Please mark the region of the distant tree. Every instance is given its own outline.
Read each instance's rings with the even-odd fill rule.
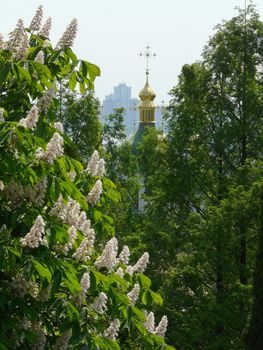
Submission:
[[[91,155],[94,149],[99,149],[102,141],[102,127],[99,118],[100,104],[98,99],[94,95],[94,91],[88,91],[85,95],[79,96],[68,89],[63,88],[62,97],[59,91],[58,96],[62,105],[57,116],[60,121],[64,124],[65,134],[69,136],[74,144],[78,149],[83,159],[88,159]]]

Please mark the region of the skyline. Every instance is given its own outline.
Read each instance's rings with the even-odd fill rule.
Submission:
[[[132,97],[138,98],[138,93],[145,83],[145,62],[139,55],[145,48],[148,43],[152,51],[158,56],[150,61],[150,72],[149,81],[157,96],[155,101],[158,105],[163,99],[167,104],[169,100],[168,93],[177,82],[177,78],[184,64],[190,64],[200,59],[203,48],[213,33],[213,28],[224,20],[228,20],[236,14],[235,5],[244,8],[245,0],[186,0],[182,3],[177,0],[164,0],[160,5],[160,1],[140,0],[135,0],[131,2],[120,0],[99,0],[90,3],[85,0],[78,0],[71,2],[44,0],[25,0],[21,2],[10,0],[1,8],[1,32],[6,40],[8,34],[15,26],[18,18],[23,18],[26,26],[28,26],[38,6],[42,3],[44,11],[44,19],[50,16],[53,21],[51,35],[52,44],[55,45],[72,18],[76,17],[78,21],[78,34],[73,47],[74,51],[78,56],[98,65],[101,69],[102,76],[95,80],[95,94],[101,101],[112,92],[113,87],[123,82],[132,87]],[[254,1],[262,21],[263,11],[263,1],[258,0]]]

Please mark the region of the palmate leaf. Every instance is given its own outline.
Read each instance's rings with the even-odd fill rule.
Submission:
[[[40,277],[43,279],[48,279],[46,280],[50,283],[52,279],[52,274],[47,265],[36,260],[32,260],[32,264],[33,264]]]

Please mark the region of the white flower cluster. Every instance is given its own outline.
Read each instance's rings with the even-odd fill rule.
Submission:
[[[13,53],[14,58],[20,59],[24,59],[26,56],[28,51],[29,45],[29,41],[27,33],[24,33],[23,38],[21,44],[16,52]]]
[[[136,283],[133,288],[127,295],[129,297],[131,305],[135,305],[135,304],[138,299],[140,291],[140,287],[139,284]]]
[[[45,55],[43,51],[41,49],[37,54],[34,61],[38,63],[43,64],[45,63]]]
[[[37,103],[38,109],[39,107],[39,112],[47,113],[48,110],[52,103],[55,93],[55,84],[46,91],[46,94],[39,99]]]
[[[21,244],[23,247],[36,248],[40,246],[40,245],[44,245],[47,246],[48,244],[47,240],[43,237],[45,233],[45,229],[44,231],[45,225],[43,219],[41,215],[38,215],[34,225],[32,227],[25,237],[20,239]]]
[[[81,290],[80,298],[81,300],[85,299],[87,292],[90,287],[90,276],[88,272],[84,273],[82,277],[80,282]]]
[[[60,39],[55,49],[56,50],[64,49],[64,48],[73,46],[73,43],[76,36],[77,30],[77,20],[78,19],[74,18],[66,29],[66,30]]]
[[[93,205],[97,204],[103,191],[102,183],[101,180],[97,180],[94,186],[89,193],[88,192],[87,199],[88,203],[93,204]]]
[[[159,336],[164,337],[166,332],[168,323],[168,319],[166,315],[164,315],[156,328],[155,327],[155,320],[154,313],[152,312],[150,312],[147,317],[145,324],[145,327],[149,333],[157,334]]]
[[[70,228],[68,230],[69,241],[61,249],[63,254],[67,255],[70,249],[71,250],[73,247],[73,245],[77,237],[77,231],[75,227],[74,226],[70,226]]]
[[[0,122],[4,122],[5,120],[3,115],[4,113],[4,108],[0,108]]]
[[[149,312],[148,316],[147,314],[146,324],[145,322],[145,327],[149,333],[154,333],[155,327],[155,317],[153,312]]]
[[[145,270],[149,261],[149,256],[148,252],[145,252],[135,265],[134,265],[132,269],[134,274],[136,272],[140,273],[143,273]]]
[[[107,309],[107,295],[103,292],[101,292],[98,297],[97,297],[92,305],[92,307],[97,313],[101,313],[103,314]]]
[[[45,350],[46,344],[46,332],[43,328],[40,322],[34,322],[31,327],[33,332],[36,333],[36,339],[34,339],[34,343],[32,343],[32,345],[31,349],[34,350]]]
[[[95,231],[91,227],[90,219],[89,221],[86,217],[86,213],[84,211],[80,211],[80,205],[74,200],[70,198],[69,199],[67,204],[65,204],[61,195],[60,195],[57,201],[49,213],[59,218],[62,222],[71,226],[83,232],[84,236],[85,236],[80,245],[76,251],[73,255],[74,258],[79,261],[85,261],[90,258],[95,239]],[[67,254],[68,250],[71,249],[75,240],[75,232],[72,228],[69,234],[69,243],[67,243],[63,249],[64,253]]]
[[[114,340],[117,338],[120,326],[120,321],[117,319],[116,319],[111,322],[109,327],[104,333],[104,337]]]
[[[158,336],[164,337],[166,332],[168,323],[168,319],[166,315],[164,315],[161,320],[157,327],[155,329],[155,334],[160,335]]]
[[[54,128],[56,128],[59,132],[64,133],[64,127],[62,123],[60,122],[55,122],[54,124]]]
[[[38,31],[40,30],[43,16],[43,8],[41,4],[37,9],[36,13],[33,18],[29,27],[30,30],[33,31]]]
[[[56,350],[67,350],[68,348],[68,344],[70,339],[72,335],[72,329],[68,329],[60,336],[56,342],[56,343],[53,349]]]
[[[6,189],[5,194],[6,196],[11,202],[15,207],[17,207],[21,204],[23,200],[28,200],[29,202],[34,204],[39,207],[43,206],[45,193],[46,193],[47,182],[47,178],[45,177],[41,179],[40,179],[38,183],[34,186],[28,185],[24,188],[20,182],[17,183],[13,181],[11,181]]]
[[[90,234],[89,236],[84,238],[76,251],[73,255],[74,258],[78,261],[86,261],[91,258],[90,257],[94,244],[95,237],[95,233],[93,229],[90,229]]]
[[[50,32],[52,23],[52,21],[51,17],[48,17],[46,21],[43,26],[39,32],[39,35],[42,35],[46,37],[49,37]]]
[[[102,256],[99,256],[95,262],[95,266],[98,268],[102,268],[104,267],[108,269],[110,271],[112,271],[117,262],[118,243],[116,238],[114,237],[109,241],[108,241],[101,255]]]
[[[2,34],[0,32],[0,49],[3,49],[4,47],[4,39]]]
[[[118,268],[115,273],[119,276],[122,277],[124,277],[124,271],[122,267],[118,267]]]
[[[48,143],[46,147],[46,151],[44,151],[40,146],[36,151],[36,159],[41,160],[41,159],[45,160],[49,163],[52,164],[54,160],[58,157],[62,156],[64,152],[64,141],[63,136],[62,138],[58,132],[54,133],[51,139]]]
[[[36,126],[38,119],[38,107],[34,105],[28,113],[26,117],[27,118],[23,118],[19,121],[19,125],[23,126],[25,128],[29,128],[27,129],[33,130]]]
[[[103,177],[105,172],[105,163],[104,159],[100,158],[97,150],[95,150],[92,154],[92,155],[85,171],[86,172],[92,176],[96,176]]]
[[[10,51],[11,51],[16,54],[20,47],[23,41],[24,35],[25,34],[24,29],[24,23],[22,19],[19,19],[15,28],[14,31],[9,34],[9,39],[6,43],[4,48]]]
[[[1,179],[0,182],[0,191],[3,191],[5,187],[4,184],[4,183]]]
[[[130,251],[128,246],[126,245],[125,245],[122,250],[120,254],[119,255],[118,262],[128,265],[129,263]]]
[[[28,293],[29,289],[29,285],[28,283],[22,275],[18,275],[17,277],[13,278],[10,284],[10,287],[12,291],[13,294],[17,296],[21,298],[22,298]]]

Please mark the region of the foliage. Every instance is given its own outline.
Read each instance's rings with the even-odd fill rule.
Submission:
[[[169,132],[166,139],[159,144],[155,133],[147,134],[141,146],[141,168],[147,178],[146,191],[147,208],[143,242],[153,258],[151,262],[151,277],[155,287],[163,292],[167,314],[170,320],[169,337],[170,341],[179,348],[190,350],[195,349],[244,349],[242,337],[249,316],[252,297],[252,274],[260,231],[258,222],[260,198],[254,195],[253,186],[262,176],[262,103],[262,74],[263,52],[260,43],[263,39],[263,25],[253,6],[249,6],[246,13],[241,10],[237,16],[219,26],[205,48],[202,61],[183,66],[178,85],[172,89],[168,120]]]
[[[84,95],[79,97],[67,89],[61,89],[62,97],[59,91],[58,98],[61,99],[62,106],[58,118],[64,125],[65,132],[71,139],[73,143],[77,148],[83,159],[88,159],[91,155],[94,149],[99,149],[102,141],[102,134],[101,125],[99,119],[99,113],[100,105],[98,100],[94,96],[94,92],[90,91]]]
[[[123,349],[171,349],[157,333],[149,333],[145,327],[146,317],[143,311],[149,308],[153,302],[162,303],[161,297],[151,290],[151,281],[142,273],[146,267],[142,262],[128,268],[123,260],[117,259],[117,239],[111,239],[100,254],[104,243],[114,235],[113,219],[107,214],[109,207],[118,201],[119,195],[113,182],[101,174],[91,174],[80,162],[70,156],[67,150],[72,148],[72,141],[58,129],[62,126],[54,123],[60,106],[53,93],[62,82],[68,81],[68,85],[73,90],[78,83],[81,93],[93,87],[93,81],[99,73],[98,67],[84,60],[79,60],[68,45],[53,49],[47,38],[27,29],[20,27],[11,35],[24,38],[23,43],[15,40],[15,46],[6,45],[0,52],[0,87],[2,120],[0,124],[0,152],[1,166],[0,199],[1,203],[0,216],[1,225],[0,268],[1,281],[0,298],[1,323],[0,330],[0,349],[7,349],[120,349],[120,343]],[[140,289],[136,306],[128,295],[137,282]],[[30,35],[29,42],[24,45],[27,31]],[[97,298],[106,296],[106,302],[99,302]],[[43,60],[37,63],[39,55]]]

